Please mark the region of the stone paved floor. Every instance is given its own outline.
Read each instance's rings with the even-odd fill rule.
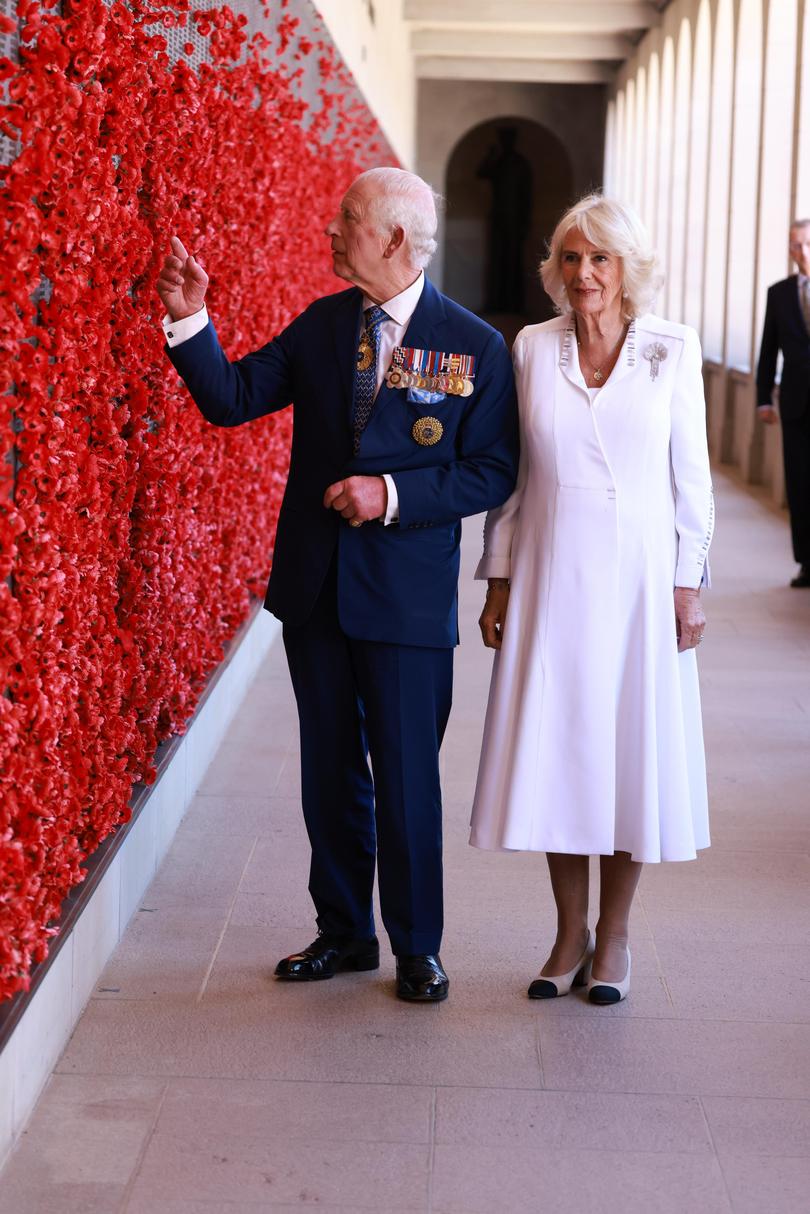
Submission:
[[[299,812],[294,710],[280,645],[270,656],[125,938],[112,960],[0,1181],[0,1214],[209,1214],[313,1207],[331,1213],[372,1210],[381,1214],[517,1214],[568,1206],[629,1214],[804,1214],[810,1206],[810,595],[785,588],[791,569],[785,520],[721,477],[708,635],[700,655],[712,795],[714,846],[695,863],[647,868],[633,922],[633,989],[626,1004],[597,1010],[576,995],[552,1004],[530,1003],[524,993],[552,938],[553,916],[542,856],[480,854],[465,844],[490,659],[476,642],[481,589],[470,581],[480,535],[477,521],[467,527],[455,709],[444,752],[448,922],[443,956],[452,978],[451,998],[438,1008],[397,1003],[390,955],[380,971],[302,987],[273,982],[271,965],[313,935],[306,885],[307,850]]]

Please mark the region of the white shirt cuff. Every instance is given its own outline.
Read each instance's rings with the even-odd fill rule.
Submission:
[[[171,348],[188,340],[205,328],[209,321],[207,309],[205,304],[199,311],[186,318],[174,321],[167,315],[162,319],[162,325],[167,344]]]
[[[382,474],[387,487],[388,494],[386,511],[382,521],[387,526],[398,521],[399,517],[398,500],[398,492],[394,481],[391,475],[387,474]]]

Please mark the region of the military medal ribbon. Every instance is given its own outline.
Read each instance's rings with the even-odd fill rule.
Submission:
[[[416,387],[435,392],[443,392],[450,395],[469,396],[473,391],[475,356],[405,347],[396,347],[393,352],[391,365],[386,375],[387,386],[394,389]]]

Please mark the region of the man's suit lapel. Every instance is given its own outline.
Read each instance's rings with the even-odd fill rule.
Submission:
[[[442,336],[441,328],[447,319],[443,298],[430,281],[426,278],[422,293],[404,336],[400,344],[405,347],[421,349],[443,349],[441,344]],[[374,404],[369,424],[371,427],[392,399],[401,399],[402,389],[389,389],[383,382]],[[465,351],[451,351],[459,354]]]
[[[440,294],[427,278],[422,293],[402,341],[402,345],[413,348],[436,348],[434,330],[446,321],[446,312],[443,300]]]
[[[352,414],[357,347],[361,326],[362,293],[358,290],[346,292],[338,304],[332,328],[335,351],[339,372],[339,379],[344,393],[350,421]],[[427,278],[423,290],[401,344],[408,347],[436,349],[438,337],[435,331],[446,321],[446,311],[441,295]],[[388,395],[390,391],[383,385],[372,413],[372,419],[379,405],[383,404],[383,391]]]
[[[332,332],[338,369],[338,378],[344,398],[344,414],[350,427],[352,423],[354,382],[358,343],[361,324],[362,293],[356,289],[346,293],[340,301],[333,321]]]

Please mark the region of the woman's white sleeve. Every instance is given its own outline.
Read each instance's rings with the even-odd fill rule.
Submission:
[[[520,420],[520,451],[518,477],[513,494],[500,506],[487,512],[484,529],[484,552],[474,574],[476,580],[485,580],[489,578],[509,578],[511,573],[511,549],[527,475],[527,458],[524,425],[524,400],[525,392],[522,375],[524,363],[524,338],[519,334],[513,350],[513,362],[517,384],[517,390]]]
[[[706,416],[700,343],[696,332],[689,327],[686,334],[679,364],[677,368],[671,407],[671,429],[670,452],[675,502],[675,521],[678,540],[678,553],[674,585],[696,589],[702,584],[710,586],[708,552],[714,528],[714,507],[706,428]]]

